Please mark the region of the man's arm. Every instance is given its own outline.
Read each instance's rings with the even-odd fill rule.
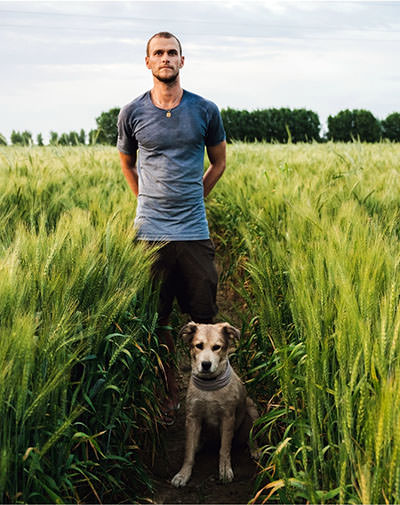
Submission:
[[[129,186],[137,198],[138,194],[138,176],[136,164],[137,157],[136,153],[130,155],[119,152],[120,162],[123,173],[126,179]]]
[[[226,141],[223,141],[215,146],[206,146],[208,156],[210,161],[210,165],[205,173],[203,177],[204,197],[207,197],[210,192],[217,182],[223,173],[225,169],[226,163]]]

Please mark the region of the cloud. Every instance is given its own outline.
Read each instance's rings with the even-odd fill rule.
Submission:
[[[127,103],[152,85],[151,76],[144,65],[145,43],[152,34],[165,29],[177,34],[181,40],[186,60],[182,76],[184,87],[216,101],[217,105],[249,109],[275,106],[304,107],[315,110],[323,117],[345,107],[363,106],[380,116],[399,108],[399,75],[394,64],[400,51],[400,2],[283,1],[243,1],[196,2],[192,1],[76,2],[0,2],[0,56],[2,63],[2,78],[0,82],[0,132],[8,134],[11,128],[23,129],[27,127],[39,131],[76,129],[90,125],[102,110]]]

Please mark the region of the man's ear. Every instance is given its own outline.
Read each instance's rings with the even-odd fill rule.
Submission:
[[[226,343],[228,349],[235,346],[238,342],[240,338],[240,332],[239,330],[228,323],[223,323],[222,326],[222,333]]]
[[[184,343],[189,344],[192,340],[197,330],[197,323],[196,323],[192,321],[183,326],[181,330],[180,329],[179,337],[181,337],[184,342]]]

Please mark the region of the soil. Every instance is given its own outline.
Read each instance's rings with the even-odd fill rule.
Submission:
[[[254,486],[254,480],[257,470],[257,465],[251,458],[247,446],[237,447],[232,447],[232,466],[234,473],[234,479],[231,483],[223,484],[219,482],[218,473],[218,458],[219,448],[218,441],[207,442],[197,454],[192,476],[187,485],[182,488],[175,488],[169,482],[182,466],[184,456],[185,436],[185,409],[184,398],[188,381],[190,376],[190,368],[186,363],[181,366],[179,381],[180,385],[180,398],[181,406],[177,414],[175,423],[171,426],[165,427],[163,436],[165,454],[156,455],[154,465],[152,469],[155,491],[153,498],[153,503],[162,504],[204,504],[208,503],[219,504],[244,504],[249,502],[253,496]]]
[[[185,350],[180,349],[178,353],[178,361],[180,365],[178,376],[180,401],[181,407],[177,413],[175,423],[171,426],[162,428],[164,432],[162,438],[164,442],[164,450],[156,455],[152,469],[155,493],[152,498],[153,503],[162,504],[246,504],[254,497],[254,480],[259,469],[257,465],[251,458],[247,446],[237,447],[233,445],[231,454],[234,479],[231,483],[225,484],[220,483],[218,474],[219,440],[208,442],[197,454],[191,478],[184,488],[176,488],[170,484],[170,480],[180,469],[184,460],[185,437],[185,397],[187,386],[190,376],[190,361]],[[236,324],[237,315],[234,308],[237,304],[236,295],[227,282],[219,284],[217,299],[219,309],[219,317]],[[221,258],[217,258],[217,268],[220,274],[222,267]]]

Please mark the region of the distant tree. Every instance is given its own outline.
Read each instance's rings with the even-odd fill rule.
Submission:
[[[86,140],[86,135],[84,129],[81,129],[79,135],[78,140],[79,138],[79,143],[81,144],[85,144]]]
[[[27,146],[28,145],[33,145],[33,140],[32,133],[26,130],[22,132],[23,144],[23,145]]]
[[[14,145],[22,145],[26,146],[34,144],[33,143],[32,133],[26,130],[22,132],[18,132],[14,130],[13,130],[11,134],[11,143]]]
[[[247,121],[248,123],[248,128],[245,136],[246,140],[263,141],[269,141],[271,133],[270,114],[270,110],[256,110],[251,112],[247,112],[243,117],[244,122],[243,126],[244,128]]]
[[[12,145],[22,145],[23,143],[23,138],[21,133],[17,131],[14,130],[13,129],[10,137]]]
[[[236,140],[243,140],[242,136],[242,132],[240,126],[240,118],[242,111],[231,108],[221,109],[221,115],[226,133],[226,137],[228,142]]]
[[[97,130],[92,129],[92,130],[89,131],[88,136],[88,143],[89,145],[93,145],[96,144],[96,136]]]
[[[329,115],[327,123],[328,125],[328,130],[327,135],[329,140],[347,142],[352,140],[351,136],[354,129],[353,113],[347,109],[342,111],[341,111],[335,116]]]
[[[40,132],[37,136],[37,144],[38,146],[42,146],[44,145],[43,138],[42,134]]]
[[[58,144],[62,146],[66,146],[69,145],[69,134],[65,133],[62,133],[58,138]]]
[[[320,140],[320,123],[318,115],[315,112],[304,109],[296,109],[292,110],[287,108],[257,110],[250,112],[246,110],[236,110],[230,108],[220,111],[223,121],[228,142],[235,140],[240,140],[249,142],[258,141],[267,141],[288,142],[289,140],[295,142],[316,140]]]
[[[360,141],[373,142],[379,141],[381,134],[381,128],[379,120],[375,118],[371,112],[366,110],[351,110],[340,111],[336,116],[328,116],[328,137],[330,140],[347,142],[360,139]]]
[[[84,129],[81,129],[79,133],[75,131],[71,131],[68,133],[63,133],[59,134],[53,131],[50,132],[50,145],[76,146],[81,144],[85,144],[85,139],[86,135]]]
[[[252,142],[258,140],[257,135],[257,123],[256,119],[252,114],[252,113],[246,110],[242,110],[239,117],[239,127],[241,134],[241,139],[248,142]],[[262,132],[258,132],[260,136]]]
[[[320,141],[320,132],[321,124],[318,115],[312,111],[304,109],[296,109],[291,112],[292,120],[291,125],[288,125],[292,138],[292,142],[308,142],[314,140]]]
[[[107,112],[103,112],[96,118],[96,122],[98,127],[97,141],[94,143],[101,143],[115,145],[117,141],[118,132],[117,131],[117,121],[120,108],[116,107],[111,109]]]
[[[58,145],[58,133],[54,131],[50,131],[50,139],[49,144],[52,145]]]
[[[370,111],[364,110],[353,110],[354,118],[354,126],[355,128],[354,137],[358,138],[362,141],[371,142],[378,142],[381,137],[381,126],[380,122]]]
[[[0,145],[7,145],[7,141],[5,137],[6,136],[3,136],[0,132]]]
[[[90,145],[101,144],[108,144],[107,140],[103,131],[99,128],[95,129],[90,130],[88,137],[88,141]]]
[[[286,108],[282,108],[278,109],[271,109],[270,112],[271,136],[271,139],[282,143],[286,143],[289,139],[289,133],[293,128],[293,123],[291,119],[290,109]]]
[[[395,112],[387,116],[382,122],[382,129],[383,137],[395,142],[400,142],[400,113]]]
[[[79,145],[79,135],[77,132],[73,131],[72,131],[67,135],[68,137],[68,145],[70,145],[74,146]]]

